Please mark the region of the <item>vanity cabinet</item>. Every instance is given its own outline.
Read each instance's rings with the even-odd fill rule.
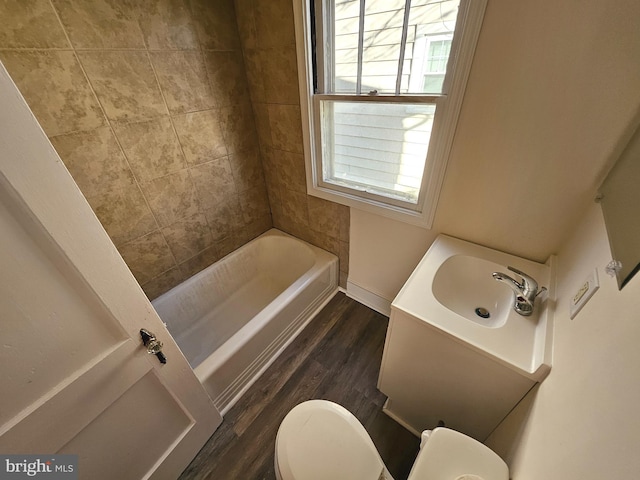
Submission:
[[[386,338],[378,384],[378,388],[388,397],[383,411],[419,436],[422,430],[435,428],[440,420],[448,426],[483,442],[500,422],[537,382],[516,371],[477,348],[441,330],[429,323],[393,306]]]

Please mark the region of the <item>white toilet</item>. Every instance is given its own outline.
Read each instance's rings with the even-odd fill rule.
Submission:
[[[289,412],[281,424],[277,434],[275,450],[275,465],[276,477],[281,480],[393,480],[366,431],[354,415],[340,405],[324,400],[311,400],[298,405]],[[447,428],[442,427],[424,432],[420,450],[407,480],[508,480],[508,467],[500,457],[486,446],[467,436]]]

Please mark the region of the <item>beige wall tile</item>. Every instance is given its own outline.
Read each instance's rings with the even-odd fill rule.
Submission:
[[[176,267],[162,273],[151,280],[142,285],[142,289],[150,300],[153,300],[180,283],[186,279],[181,270],[177,267]]]
[[[339,286],[346,289],[347,287],[348,276],[348,272],[343,272],[345,271],[340,270],[339,275]]]
[[[265,91],[265,81],[262,62],[265,60],[261,50],[251,49],[243,51],[244,57],[244,61],[250,96],[253,102],[266,102],[267,97]]]
[[[49,0],[25,0],[15,1],[5,0],[0,2],[0,19],[2,19],[2,28],[0,28],[0,48],[70,48],[62,27]]]
[[[141,13],[139,22],[144,36],[145,42],[149,49],[197,49],[199,45],[194,23],[192,21],[190,9],[188,0],[140,0],[140,7]]]
[[[130,0],[52,0],[72,43],[75,48],[144,48],[143,36],[138,24],[138,10],[134,1]]]
[[[241,230],[236,233],[235,237],[239,243],[238,247],[243,245],[270,229],[274,227],[273,226],[270,214],[265,214],[254,221],[244,226]]]
[[[281,183],[287,188],[302,193],[306,193],[306,177],[304,155],[300,154],[278,150],[273,150],[273,157],[276,170],[281,179]]]
[[[327,234],[323,232],[319,232],[314,230],[310,230],[310,238],[307,240],[311,243],[339,257],[340,253],[340,243],[338,239]]]
[[[234,0],[235,8],[240,39],[242,45],[242,49],[246,51],[248,49],[256,48],[257,44],[257,35],[254,16],[255,10],[254,5],[256,0]]]
[[[235,230],[241,227],[240,222],[243,218],[241,204],[237,195],[233,195],[224,201],[220,202],[205,210],[205,215],[215,241],[219,242],[224,238],[231,236]]]
[[[204,210],[209,210],[214,209],[219,205],[226,202],[233,196],[237,194],[231,168],[228,157],[224,157],[204,164],[193,167],[190,170],[198,193],[198,197]]]
[[[297,61],[295,46],[292,45],[262,50],[260,52],[265,96],[270,103],[299,105],[299,99]]]
[[[240,43],[236,21],[233,0],[219,0],[214,3],[207,0],[191,0],[192,12],[198,35],[201,46],[206,49],[221,50],[236,50],[240,48]]]
[[[341,272],[348,272],[349,258],[349,242],[339,241],[339,261],[340,265],[339,267]]]
[[[78,53],[79,57],[105,111],[110,120],[136,121],[168,114],[147,53],[136,51],[87,51]]]
[[[310,230],[306,224],[298,223],[292,218],[284,214],[282,221],[282,230],[296,237],[309,243],[314,244],[312,240],[312,236],[313,232]]]
[[[270,104],[268,108],[270,128],[273,148],[295,153],[303,153],[302,139],[301,118],[300,107],[293,105],[280,105]]]
[[[272,0],[267,2],[263,1],[257,1],[253,4],[255,9],[254,15],[258,45],[262,48],[266,48],[289,45],[295,44],[295,36],[293,18],[293,11],[292,2],[288,0]]]
[[[218,110],[208,110],[206,111],[190,113],[173,117],[173,121],[188,164],[193,166],[207,162],[221,157],[227,155],[227,151],[220,124]]]
[[[281,190],[281,198],[283,214],[291,219],[292,222],[305,226],[308,230],[309,221],[308,210],[307,206],[308,204],[308,198],[306,194],[288,190]]]
[[[262,164],[260,158],[259,148],[255,147],[248,150],[229,155],[229,159],[237,192],[240,193],[258,186],[264,186],[264,180]]]
[[[228,106],[243,103],[249,99],[249,92],[242,53],[239,49],[232,51],[205,51],[205,60],[207,71],[215,100],[217,106]]]
[[[162,232],[177,262],[180,263],[192,257],[203,250],[213,245],[214,241],[208,224],[204,215],[197,214],[162,229]]]
[[[239,196],[243,215],[244,224],[247,225],[257,221],[270,214],[270,210],[266,188],[264,185],[262,185],[243,192],[243,194]]]
[[[214,107],[215,103],[200,51],[164,52],[151,52],[150,56],[158,77],[159,82],[169,109],[172,114],[189,112],[207,109]]]
[[[273,223],[273,227],[280,228],[277,224],[284,216],[282,204],[281,197],[279,190],[268,188],[267,193],[268,193],[269,203]]]
[[[255,119],[255,124],[258,137],[261,148],[266,147],[272,147],[271,131],[270,122],[269,124],[268,105],[265,103],[257,103],[253,102],[253,108]]]
[[[171,124],[169,117],[163,117],[144,122],[123,124],[115,124],[114,128],[117,136],[123,148],[133,172],[138,180],[142,182],[147,182],[156,178],[180,171],[186,168],[186,163],[176,136]]]
[[[116,246],[120,245],[146,234],[158,228],[156,221],[138,186],[129,188],[112,189],[103,194],[86,198],[107,232]]]
[[[279,154],[279,151],[275,151],[268,147],[261,147],[261,160],[262,160],[265,182],[270,190],[274,189],[278,190],[284,186],[283,177],[281,174],[280,160],[275,157]],[[269,192],[270,196],[271,199],[271,192]]]
[[[31,109],[48,136],[54,136],[75,131],[95,129],[105,124],[105,118],[73,52],[67,51],[42,51],[36,52],[14,51],[0,52],[0,58],[25,98]]]
[[[235,232],[234,234],[227,237],[218,241],[217,246],[218,252],[221,258],[237,249],[247,242],[243,242],[241,238],[236,236]]]
[[[86,198],[106,193],[113,189],[136,188],[134,177],[110,128],[106,126],[93,130],[52,137],[51,142],[75,180]]]
[[[256,145],[257,141],[257,136],[253,116],[252,105],[247,98],[243,103],[232,107],[224,107],[219,110],[220,114],[220,122],[227,149],[230,154],[246,150]]]
[[[348,243],[350,240],[350,208],[344,205],[338,205],[339,210],[340,224],[340,241]]]
[[[310,228],[317,232],[321,232],[336,239],[340,239],[340,221],[338,204],[319,198],[310,195],[308,198],[309,224]]]
[[[213,246],[206,249],[180,264],[179,267],[184,277],[188,278],[198,273],[221,258],[217,246]]]
[[[183,219],[194,215],[200,212],[199,205],[194,186],[188,171],[184,170],[142,184],[142,189],[159,224],[163,227],[171,225]]]
[[[272,216],[274,229],[275,228],[285,232],[292,234],[290,229],[287,228],[289,223],[287,218],[284,214],[281,208],[274,208],[272,205]]]
[[[158,230],[151,233],[133,240],[119,247],[118,250],[134,275],[140,284],[144,284],[164,272],[176,266],[175,261],[163,236]]]

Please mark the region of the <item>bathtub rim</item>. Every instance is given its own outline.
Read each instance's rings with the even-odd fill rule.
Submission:
[[[187,289],[207,275],[212,268],[235,255],[240,255],[240,250],[266,237],[284,237],[304,245],[310,252],[314,263],[257,314],[253,317],[216,350],[204,359],[199,365],[192,369],[216,406],[224,415],[255,382],[339,291],[339,261],[337,256],[306,241],[275,228],[271,228],[218,260],[154,300],[153,304],[167,301],[174,289],[180,287]],[[303,290],[324,274],[328,275],[329,282],[322,292],[310,299],[309,305],[305,308],[274,338],[269,340],[268,345],[220,392],[212,393],[207,386],[207,381],[215,375],[216,369],[222,366],[251,341],[269,321],[292,302],[296,293]]]
[[[150,301],[156,311],[156,303],[164,303],[178,287],[185,288],[205,277],[208,273],[215,265],[240,254],[239,250],[255,243],[262,238],[272,236],[289,238],[304,244],[306,247],[310,247],[312,251],[316,249],[328,254],[333,255],[328,252],[305,241],[273,227],[263,233],[225,255],[195,274],[189,277],[157,297]]]
[[[232,349],[230,345],[234,344],[240,347],[246,344],[252,337],[251,333],[255,331],[256,324],[262,326],[270,319],[283,310],[287,304],[279,300],[292,298],[294,292],[301,291],[320,276],[325,266],[330,264],[338,258],[329,252],[309,244],[304,241],[273,228],[258,237],[247,244],[256,241],[273,230],[304,244],[310,248],[315,256],[313,265],[276,297],[256,315],[252,318],[197,366],[193,369],[199,379],[208,377],[218,367],[230,359],[237,349]],[[339,290],[336,285],[335,291],[332,296]]]

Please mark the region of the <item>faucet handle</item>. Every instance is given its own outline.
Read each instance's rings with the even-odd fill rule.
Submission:
[[[524,292],[525,296],[531,292],[534,296],[538,294],[538,284],[536,280],[527,274],[511,266],[507,266],[508,269],[513,272],[522,277],[523,281]]]

